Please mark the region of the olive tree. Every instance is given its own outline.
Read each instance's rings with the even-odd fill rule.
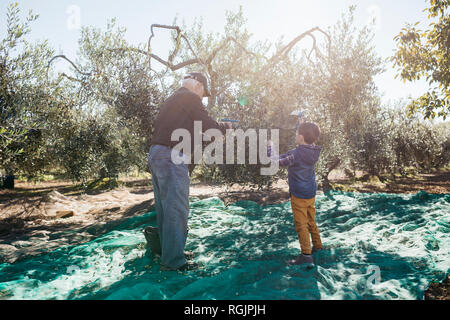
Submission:
[[[431,118],[440,117],[446,119],[450,111],[450,66],[450,15],[448,11],[450,2],[447,0],[429,0],[430,4],[424,11],[428,12],[428,19],[432,20],[427,30],[421,30],[417,28],[419,22],[412,24],[407,24],[395,38],[397,46],[397,50],[391,60],[398,69],[398,75],[404,81],[413,81],[425,78],[430,87],[429,91],[423,94],[418,98],[411,101],[407,108],[408,113],[412,115],[417,112],[421,112],[425,118]]]
[[[0,41],[0,168],[7,171],[14,172],[19,170],[31,175],[42,169],[48,160],[45,150],[45,140],[48,134],[49,120],[65,107],[57,102],[54,88],[47,85],[46,72],[47,63],[54,53],[46,41],[34,43],[27,42],[26,37],[31,31],[31,23],[39,17],[31,12],[23,22],[19,17],[20,10],[17,3],[9,5],[6,15],[6,37]]]

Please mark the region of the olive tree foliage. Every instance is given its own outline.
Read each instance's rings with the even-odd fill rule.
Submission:
[[[20,11],[18,4],[13,4],[8,7],[6,23],[6,35],[0,44],[0,171],[18,174],[24,174],[29,178],[33,178],[40,172],[48,171],[66,174],[70,178],[78,181],[96,177],[117,177],[119,173],[135,167],[145,170],[145,155],[154,113],[148,106],[154,106],[153,102],[158,93],[147,80],[149,73],[141,66],[146,64],[140,55],[136,58],[125,56],[119,52],[110,52],[104,48],[118,44],[122,45],[123,30],[112,31],[113,23],[106,32],[88,29],[84,30],[80,43],[80,67],[62,55],[56,56],[46,41],[34,43],[27,42],[26,37],[31,31],[31,23],[39,17],[31,12],[23,22],[19,17]],[[50,67],[58,56],[67,62],[72,69],[56,75]],[[91,66],[104,72],[95,74],[90,71]]]
[[[173,51],[166,62],[167,69],[175,72],[199,70],[209,75],[211,96],[207,105],[210,113],[217,118],[225,117],[238,119],[240,129],[280,129],[280,148],[282,153],[294,147],[295,121],[289,114],[296,109],[306,109],[309,119],[319,124],[322,134],[318,142],[323,148],[317,170],[325,188],[328,188],[328,175],[335,168],[349,168],[353,170],[362,170],[374,175],[397,169],[406,163],[395,151],[389,139],[395,129],[388,125],[392,115],[387,116],[380,104],[380,99],[373,78],[384,70],[381,58],[376,55],[372,43],[373,34],[370,27],[355,28],[353,6],[338,23],[324,31],[318,27],[305,31],[286,44],[281,40],[275,43],[252,41],[252,37],[246,28],[242,10],[236,13],[228,12],[224,33],[204,34],[201,20],[190,27],[154,26],[172,30]],[[199,166],[199,173],[203,178],[229,184],[238,183],[261,187],[270,186],[275,177],[260,175],[260,165],[236,165]],[[312,39],[309,50],[297,48],[297,44],[306,38]],[[418,143],[414,162],[419,163],[420,143]],[[401,136],[404,142],[414,138],[411,128],[409,136]],[[282,170],[278,176],[284,176]]]
[[[425,78],[430,87],[430,90],[411,102],[407,108],[408,113],[412,115],[417,112],[421,112],[427,119],[438,117],[446,119],[450,111],[450,23],[450,18],[449,9],[450,1],[446,0],[429,0],[429,6],[424,11],[428,12],[428,19],[431,21],[427,30],[421,30],[417,28],[419,22],[412,24],[407,24],[395,38],[397,45],[397,50],[395,54],[391,59],[398,70],[398,74],[403,81],[413,81]]]
[[[71,82],[79,86],[78,94],[83,100],[80,105],[104,105],[106,110],[120,119],[119,126],[127,129],[139,139],[144,139],[140,152],[146,152],[152,129],[152,125],[159,103],[178,85],[181,74],[193,70],[203,71],[209,77],[212,96],[208,100],[208,107],[211,114],[216,117],[224,116],[237,117],[242,128],[275,128],[286,125],[289,120],[289,114],[298,104],[294,94],[298,96],[299,84],[291,80],[282,80],[288,75],[299,75],[297,68],[292,63],[293,56],[289,53],[295,44],[307,36],[314,38],[313,32],[323,32],[318,28],[314,28],[302,34],[287,45],[277,44],[275,53],[269,55],[270,44],[262,43],[250,44],[248,31],[242,28],[244,21],[242,10],[236,14],[229,13],[224,35],[203,35],[200,24],[195,25],[185,33],[179,26],[151,25],[151,37],[146,45],[131,46],[123,39],[124,29],[115,30],[114,20],[109,24],[106,32],[89,28],[83,29],[80,41],[80,55],[75,62],[62,55],[52,58],[50,64],[59,59],[67,61],[73,68],[73,75],[62,74],[56,79],[56,83]],[[221,182],[241,182],[255,183],[259,186],[270,183],[273,178],[260,176],[258,165],[232,167],[230,166],[221,167]],[[157,29],[167,29],[172,31],[173,50],[165,60],[152,52],[151,39],[157,35]],[[167,68],[157,72],[152,67],[156,62]],[[236,172],[242,178],[237,181]],[[171,84],[168,78],[174,80]],[[218,169],[213,165],[212,170]]]
[[[61,130],[55,145],[61,158],[62,164],[71,177],[77,180],[100,177],[117,177],[119,173],[137,168],[142,171],[146,170],[145,156],[150,144],[150,139],[157,107],[162,100],[161,92],[158,88],[159,76],[150,69],[147,57],[140,52],[140,48],[132,48],[124,38],[126,29],[117,27],[114,19],[109,22],[105,31],[89,27],[83,28],[79,42],[79,54],[75,62],[63,55],[54,56],[49,62],[49,67],[58,59],[67,62],[71,67],[71,73],[61,73],[52,79],[53,84],[59,86],[72,86],[72,90],[78,98],[78,107]]]
[[[324,148],[317,166],[317,171],[325,189],[329,187],[328,175],[335,168],[365,171],[371,175],[379,175],[386,172],[402,172],[406,166],[414,166],[421,170],[430,170],[433,166],[442,165],[448,139],[448,131],[442,130],[438,134],[434,127],[415,119],[408,122],[402,114],[388,111],[381,106],[379,93],[374,82],[375,76],[384,71],[383,60],[376,55],[372,42],[373,36],[370,26],[359,28],[355,27],[354,18],[355,7],[350,7],[337,24],[328,28],[325,32],[318,28],[314,28],[300,35],[287,44],[280,42],[271,45],[266,42],[251,42],[251,36],[246,29],[242,12],[228,14],[224,35],[203,34],[201,22],[194,25],[187,33],[200,57],[212,51],[216,57],[206,69],[212,77],[212,98],[208,100],[209,110],[218,118],[225,117],[239,119],[241,128],[275,128],[280,130],[280,148],[282,152],[294,147],[295,121],[288,115],[295,109],[306,109],[308,119],[317,123],[323,132],[317,143]],[[225,165],[221,166],[201,166],[201,176],[223,182],[269,186],[275,177],[260,177],[259,166]],[[311,50],[301,50],[294,45],[309,35],[313,41]],[[192,58],[186,49],[184,59]]]
[[[354,8],[350,8],[349,12],[334,26],[325,31],[319,28],[314,28],[301,34],[287,44],[283,44],[281,40],[274,44],[263,42],[250,42],[251,36],[245,28],[245,21],[241,11],[235,14],[229,13],[224,35],[203,35],[201,23],[197,24],[189,32],[189,39],[194,39],[193,46],[200,56],[220,48],[208,69],[212,85],[212,98],[207,102],[211,112],[219,118],[223,116],[239,119],[241,128],[271,128],[280,130],[280,148],[282,153],[294,147],[295,121],[290,115],[293,110],[300,109],[307,110],[308,118],[320,126],[322,135],[318,143],[324,148],[317,169],[321,178],[326,185],[330,171],[340,166],[351,165],[374,171],[381,170],[378,166],[380,157],[386,157],[387,151],[380,152],[384,141],[374,125],[379,125],[377,118],[380,108],[379,100],[373,78],[382,71],[382,60],[375,55],[371,42],[373,35],[369,28],[355,29],[353,16]],[[260,177],[258,170],[252,170],[247,166],[228,166],[219,167],[209,166],[203,168],[202,175],[212,172],[212,176],[230,182],[237,181],[241,183],[257,181],[258,187],[263,184],[270,185],[274,177]],[[309,38],[313,41],[309,50],[301,50],[295,45],[305,38]],[[184,51],[185,59],[189,59],[189,51]]]
[[[223,117],[239,119],[239,129],[278,129],[280,133],[280,151],[286,151],[294,145],[296,119],[289,115],[293,110],[304,108],[308,81],[312,73],[305,72],[305,57],[319,54],[316,43],[323,38],[327,41],[327,34],[319,28],[313,28],[302,33],[287,43],[279,42],[272,44],[268,42],[252,41],[251,36],[245,26],[246,22],[241,9],[238,13],[227,12],[227,21],[223,34],[204,34],[201,22],[194,24],[186,33],[199,57],[205,57],[206,64],[199,64],[210,77],[211,87],[211,96],[208,100],[208,111],[219,119]],[[270,186],[274,180],[274,176],[262,176],[260,172],[261,164],[201,166],[200,174],[204,177],[229,184],[237,183],[261,188]],[[295,46],[306,38],[314,39],[308,52],[299,52]],[[181,56],[186,60],[191,58],[189,50],[181,50]],[[193,69],[200,66],[190,66],[189,70]],[[280,175],[285,174],[281,170]]]
[[[33,43],[26,40],[26,36],[31,32],[31,24],[39,17],[30,11],[27,17],[22,21],[19,16],[21,11],[16,3],[9,6],[6,13],[6,37],[0,41],[0,170],[8,171],[12,173],[22,172],[31,175],[45,167],[51,160],[45,149],[46,142],[53,122],[57,122],[66,107],[55,98],[61,91],[46,85],[46,71],[47,61],[55,54],[46,41]]]
[[[20,10],[18,4],[11,4],[6,15],[7,34],[0,44],[0,171],[18,173],[33,177],[43,170],[66,174],[70,178],[77,181],[100,177],[117,177],[119,173],[136,168],[146,170],[145,157],[149,144],[153,121],[162,91],[157,89],[158,74],[150,70],[147,56],[137,52],[124,50],[129,47],[124,38],[125,30],[116,27],[113,19],[108,25],[106,31],[84,27],[79,43],[80,54],[75,62],[62,55],[56,55],[46,41],[32,44],[25,39],[31,31],[31,23],[39,17],[32,13],[23,21],[19,18]],[[63,73],[54,73],[52,66],[60,59],[69,66]]]
[[[62,134],[55,137],[62,164],[70,174],[78,179],[86,176],[99,175],[115,176],[133,166],[144,168],[154,120],[161,102],[179,86],[182,75],[190,71],[203,71],[209,78],[211,95],[208,99],[207,108],[210,114],[217,119],[224,117],[238,119],[240,129],[280,129],[280,151],[284,152],[294,147],[296,119],[289,115],[295,109],[305,109],[308,113],[308,119],[317,122],[323,134],[317,143],[324,148],[316,170],[327,189],[329,172],[338,167],[363,170],[375,175],[398,168],[412,161],[403,152],[414,154],[414,165],[428,167],[439,162],[434,154],[441,154],[445,148],[430,127],[407,121],[382,109],[373,77],[383,71],[382,61],[375,53],[372,43],[373,35],[368,27],[356,28],[353,20],[354,6],[338,23],[325,31],[318,27],[305,31],[286,43],[281,39],[274,43],[254,41],[246,28],[242,9],[236,13],[228,12],[223,33],[205,33],[201,21],[185,26],[153,24],[148,41],[136,46],[125,41],[125,29],[117,27],[113,19],[105,30],[84,27],[79,44],[81,53],[74,62],[62,54],[49,60],[49,69],[56,60],[63,60],[72,68],[70,74],[63,73],[51,78],[52,85],[72,93],[76,103],[67,121],[61,123]],[[229,184],[237,183],[259,187],[269,187],[276,177],[283,176],[285,171],[276,176],[261,176],[261,163],[243,165],[200,165],[196,172],[206,180]],[[158,56],[152,49],[152,40],[161,35],[161,31],[169,31],[172,48],[167,57]],[[420,151],[425,147],[414,137],[414,130],[419,128],[428,132],[433,145],[427,154]],[[310,40],[308,49],[301,49],[298,44]],[[394,124],[401,123],[409,129],[397,129]]]
[[[388,163],[390,167],[390,172],[405,174],[405,168],[412,167],[421,172],[429,172],[434,169],[438,169],[449,164],[450,160],[450,128],[449,123],[431,124],[433,123],[421,121],[418,116],[412,116],[408,115],[402,110],[396,109],[383,110],[385,131],[388,132],[384,140],[386,145],[391,151],[391,157]]]
[[[398,111],[398,107],[388,108],[381,106],[379,95],[373,78],[385,69],[382,60],[375,53],[372,43],[373,34],[368,26],[358,30],[354,28],[353,15],[354,8],[351,7],[338,23],[328,30],[331,41],[329,55],[317,60],[311,71],[319,77],[312,77],[310,93],[315,121],[320,125],[323,134],[319,142],[323,147],[323,152],[318,164],[318,172],[326,189],[328,185],[328,175],[334,168],[347,169],[353,171],[360,170],[379,177],[382,173],[405,173],[405,168],[412,166],[421,171],[427,171],[447,164],[449,128],[440,128],[414,117],[408,120],[404,112]]]
[[[382,139],[380,135],[378,114],[380,109],[380,104],[374,78],[378,74],[383,71],[382,59],[376,55],[372,43],[373,33],[368,26],[357,29],[354,23],[354,6],[348,10],[336,24],[328,29],[331,41],[327,55],[320,56],[308,66],[308,71],[311,75],[308,84],[308,96],[312,118],[321,127],[322,135],[318,143],[322,145],[323,152],[318,164],[318,173],[327,187],[329,172],[338,167],[353,166],[373,172],[379,162],[377,158],[385,156]]]

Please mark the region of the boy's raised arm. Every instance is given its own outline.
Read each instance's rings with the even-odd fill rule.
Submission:
[[[280,155],[273,151],[272,148],[271,144],[269,144],[267,150],[267,154],[269,158],[275,161],[279,161],[279,165],[282,166],[290,166],[294,164],[294,155],[291,153],[287,153]]]

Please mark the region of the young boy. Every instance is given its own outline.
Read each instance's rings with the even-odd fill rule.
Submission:
[[[294,225],[299,239],[301,250],[301,254],[295,259],[288,263],[297,265],[306,263],[313,264],[312,253],[323,248],[320,235],[315,220],[315,198],[316,194],[315,165],[319,158],[321,147],[314,145],[320,135],[320,129],[315,123],[301,121],[298,127],[295,141],[298,147],[289,151],[285,154],[279,156],[272,154],[271,147],[269,147],[269,156],[273,159],[279,160],[280,166],[288,166],[288,177],[289,189],[294,220]],[[310,235],[312,240],[313,248],[311,248]]]

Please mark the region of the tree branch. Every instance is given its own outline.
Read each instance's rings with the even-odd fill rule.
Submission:
[[[316,40],[313,34],[313,33],[317,31],[322,33],[327,37],[328,43],[328,47],[330,47],[331,38],[328,34],[318,27],[315,27],[301,34],[295,38],[289,43],[275,54],[270,60],[272,63],[279,59],[282,56],[286,57],[287,55],[297,43],[301,40],[306,36],[308,36],[312,37],[313,41],[313,46],[308,56],[308,59],[313,51],[319,52],[320,56],[321,55],[316,45]]]
[[[158,56],[154,54],[149,54],[143,50],[136,48],[113,48],[111,49],[107,49],[107,50],[112,52],[123,51],[131,51],[146,55],[148,55],[162,64],[169,68],[173,71],[175,71],[184,67],[191,64],[197,63],[201,63],[201,61],[197,59],[192,59],[182,62],[178,64],[174,65],[169,61],[166,61]]]
[[[267,62],[264,69],[272,67],[279,61],[281,57],[286,57],[296,44],[301,41],[304,37],[309,36],[313,39],[313,45],[307,57],[309,59],[313,51],[322,56],[317,46],[317,42],[313,32],[319,32],[325,35],[328,40],[328,48],[330,51],[330,36],[318,27],[315,27],[301,34],[290,41],[287,45],[282,48],[269,59],[265,56],[261,56],[248,50],[245,46],[233,37],[229,36],[224,39],[211,53],[205,60],[201,59],[194,50],[186,36],[182,32],[180,27],[176,26],[157,24],[151,24],[151,34],[148,40],[148,47],[147,51],[137,48],[116,48],[106,49],[110,52],[119,52],[129,51],[134,52],[148,56],[149,60],[150,70],[154,70],[151,67],[151,59],[154,59],[172,71],[175,71],[193,64],[200,64],[205,70],[210,77],[211,85],[211,89],[214,97],[216,97],[215,90],[215,83],[218,77],[217,73],[213,70],[212,63],[220,51],[227,47],[231,41],[240,48],[247,54],[259,58],[264,58]],[[177,42],[174,50],[170,54],[167,61],[157,55],[151,53],[151,41],[155,35],[154,28],[173,30],[177,31]],[[193,54],[194,58],[176,64],[172,64],[179,51],[181,38],[184,40],[190,52]],[[83,72],[69,59],[63,55],[59,55],[52,58],[49,62],[47,68],[47,79],[48,77],[48,70],[52,62],[57,59],[61,58],[69,62],[80,75],[85,76],[90,76],[94,73],[102,72],[101,70],[87,73]],[[64,73],[61,75],[70,80],[77,81],[84,85],[86,84],[86,79],[70,77]]]
[[[211,54],[206,60],[206,63],[209,65],[215,57],[219,51],[221,51],[229,42],[233,42],[240,47],[243,51],[249,55],[255,56],[256,57],[260,57],[260,56],[254,53],[249,51],[240,43],[233,37],[228,37],[226,38],[225,38],[221,45],[215,49],[214,50]]]
[[[180,28],[178,26],[174,26],[157,24],[151,24],[151,35],[148,41],[148,50],[147,54],[155,59],[164,65],[168,67],[173,71],[174,71],[183,67],[190,64],[197,63],[201,64],[206,67],[205,63],[201,60],[193,49],[189,41],[186,36],[182,33]],[[181,63],[175,66],[173,66],[172,62],[174,58],[178,52],[179,48],[179,42],[174,50],[169,56],[168,62],[164,60],[155,55],[151,54],[151,41],[154,36],[154,28],[160,28],[167,29],[176,30],[177,34],[177,37],[179,37],[185,41],[190,51],[191,51],[195,58]]]
[[[81,74],[86,76],[90,76],[92,74],[90,73],[85,73],[79,70],[79,68],[69,59],[64,55],[58,55],[49,60],[47,67],[47,73],[51,63],[55,60],[59,58],[61,58],[69,62],[74,68],[77,72]]]

